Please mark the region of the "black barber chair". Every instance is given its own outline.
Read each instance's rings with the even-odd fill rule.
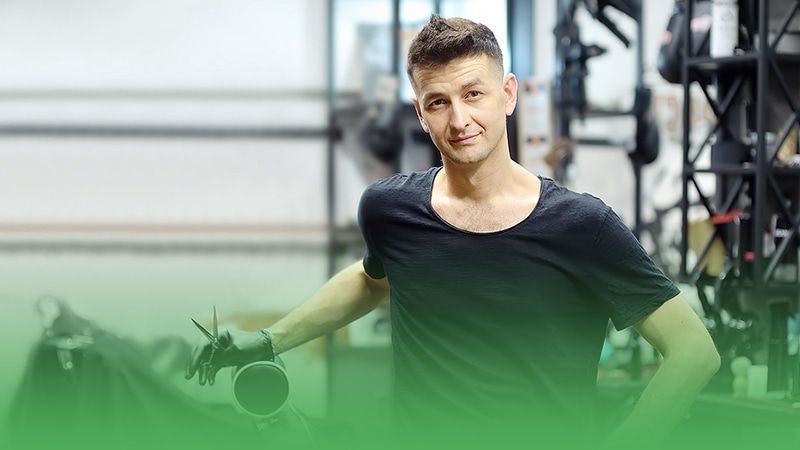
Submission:
[[[206,449],[237,448],[265,448],[266,441],[291,447],[312,448],[311,428],[298,412],[288,405],[288,383],[281,363],[259,363],[241,368],[234,373],[234,404],[205,402],[194,398],[176,386],[152,365],[155,359],[171,358],[176,373],[181,373],[190,356],[191,346],[179,338],[160,338],[155,345],[144,347],[120,338],[73,312],[64,301],[48,296],[36,305],[45,323],[43,334],[33,347],[20,384],[12,402],[6,425],[10,448],[19,449],[55,448],[59,449],[178,448]]]

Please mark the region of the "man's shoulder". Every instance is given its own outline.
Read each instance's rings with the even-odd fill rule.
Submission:
[[[415,172],[404,174],[397,174],[373,182],[363,191],[359,205],[359,223],[363,231],[377,227],[386,227],[388,223],[401,223],[407,226],[411,221],[416,223],[431,215],[429,203],[432,180],[435,175],[435,167],[427,171]]]
[[[542,202],[546,207],[562,212],[568,212],[567,216],[580,216],[595,215],[604,216],[611,208],[600,198],[592,194],[585,192],[578,192],[562,185],[547,177],[541,177],[542,181]]]
[[[409,173],[397,173],[385,178],[379,179],[369,184],[365,190],[365,196],[379,196],[387,194],[394,196],[401,195],[404,193],[412,194],[413,193],[430,191],[432,184],[432,180],[439,168],[434,167],[424,171],[416,171]]]

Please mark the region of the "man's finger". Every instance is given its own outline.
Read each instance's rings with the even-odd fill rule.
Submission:
[[[222,367],[223,366],[209,366],[208,380],[209,384],[209,385],[213,386],[215,383],[216,376],[218,372]]]
[[[191,358],[187,364],[185,371],[184,376],[187,380],[191,379],[197,371],[197,365],[194,359],[195,358]]]
[[[210,355],[211,347],[211,343],[203,343],[197,345],[193,348],[191,358],[186,370],[185,376],[188,380],[197,372],[202,370],[204,364],[208,362],[207,360]]]
[[[188,365],[186,371],[187,378],[190,378],[198,369],[201,363],[203,354],[205,349],[205,345],[197,345],[193,348],[191,357]]]
[[[204,386],[206,384],[208,373],[208,365],[206,364],[201,364],[198,370],[198,379],[200,386]]]
[[[192,378],[195,372],[195,370],[192,365],[192,361],[190,360],[185,369],[184,377],[187,381],[188,380]]]

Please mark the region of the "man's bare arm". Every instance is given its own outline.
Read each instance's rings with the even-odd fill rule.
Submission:
[[[363,264],[361,260],[347,267],[334,276],[309,299],[289,313],[270,328],[274,341],[275,353],[281,353],[346,325],[377,307],[389,294],[389,285],[386,279],[373,279],[364,271]]]
[[[664,439],[682,419],[702,389],[719,368],[720,359],[712,339],[697,315],[679,294],[665,303],[655,311],[635,324],[634,328],[662,354],[663,362],[645,389],[631,414],[614,434],[610,442],[615,447],[633,444],[638,446],[645,441],[658,442]]]

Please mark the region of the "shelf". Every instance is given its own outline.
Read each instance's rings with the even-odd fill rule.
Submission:
[[[758,168],[751,166],[737,166],[729,165],[731,166],[709,167],[698,168],[696,167],[688,167],[684,169],[684,175],[699,174],[741,175],[756,175]],[[789,175],[800,176],[800,168],[793,167],[771,166],[766,169],[766,173],[773,175]]]
[[[707,71],[715,71],[724,68],[739,68],[754,67],[758,59],[758,52],[752,51],[748,51],[738,55],[733,55],[725,57],[695,56],[686,59],[686,64],[691,68]]]
[[[707,72],[715,72],[724,69],[733,69],[738,70],[751,68],[755,68],[760,52],[756,50],[749,50],[740,54],[723,57],[695,56],[687,58],[686,63],[690,69],[695,69]],[[766,57],[773,59],[781,66],[800,66],[800,54],[771,53]]]
[[[781,65],[796,65],[800,66],[800,54],[791,54],[775,53],[773,57],[774,57],[777,62]]]
[[[798,291],[798,283],[771,281],[768,285],[762,286],[755,286],[752,281],[745,279],[739,278],[729,281],[729,287],[733,287],[742,290],[761,292],[773,294],[773,295],[782,294],[790,295],[796,297],[800,294]]]
[[[683,170],[685,175],[696,174],[711,174],[734,175],[754,175],[756,171],[755,167],[732,166],[723,166],[725,167],[705,168],[687,167]]]

